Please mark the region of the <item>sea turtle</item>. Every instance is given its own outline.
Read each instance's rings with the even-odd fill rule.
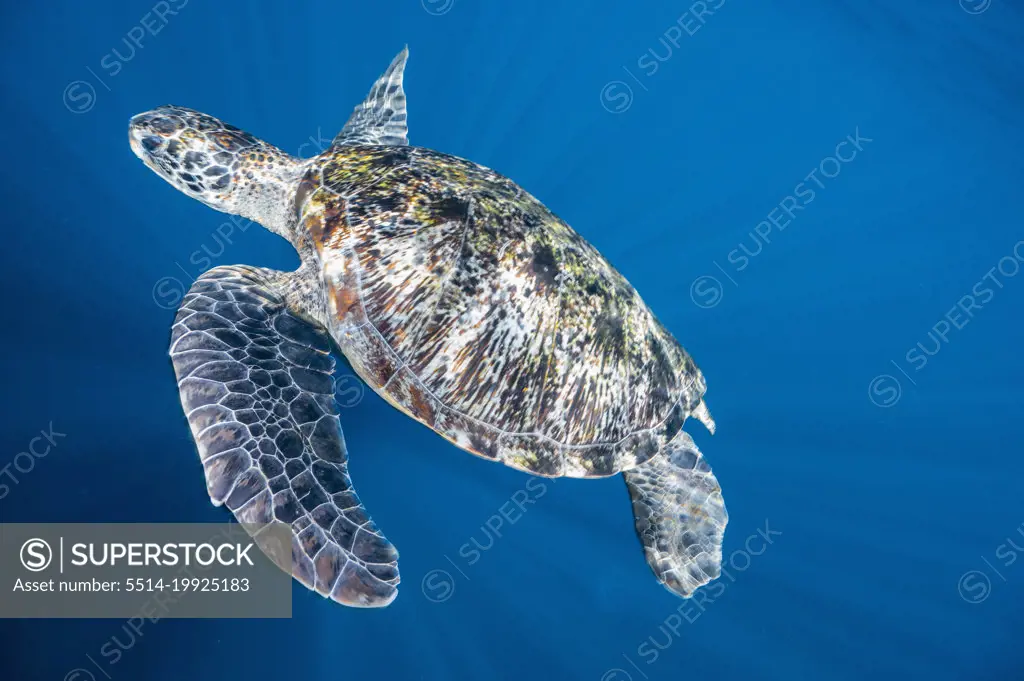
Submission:
[[[131,118],[130,146],[145,164],[181,191],[213,208],[253,220],[292,243],[302,262],[293,273],[240,265],[215,267],[199,277],[184,298],[173,322],[170,351],[184,410],[196,441],[213,504],[227,506],[252,534],[274,521],[289,523],[293,532],[291,572],[305,586],[348,606],[387,606],[398,593],[397,552],[370,519],[352,486],[332,384],[335,346],[374,392],[463,449],[535,475],[587,478],[623,473],[647,561],[661,583],[684,598],[719,574],[726,513],[718,483],[691,438],[680,427],[692,415],[713,432],[714,423],[702,399],[707,386],[697,365],[652,313],[631,285],[583,238],[510,179],[472,162],[408,144],[403,76],[408,48],[398,54],[324,154],[299,159],[210,115],[166,105]]]

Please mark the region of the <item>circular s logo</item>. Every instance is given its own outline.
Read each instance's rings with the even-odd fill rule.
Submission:
[[[432,602],[437,603],[441,603],[447,601],[454,593],[455,587],[454,580],[449,572],[439,569],[434,569],[427,573],[423,578],[421,584],[421,589],[425,597]]]
[[[96,681],[96,677],[89,671],[81,668],[77,668],[68,672],[64,677],[64,681]]]
[[[870,401],[877,406],[881,408],[889,408],[895,405],[899,400],[902,394],[902,388],[899,382],[894,376],[883,374],[874,378],[869,384],[868,393]]]
[[[169,310],[177,308],[182,301],[188,290],[181,281],[173,277],[165,276],[158,280],[154,285],[152,292],[152,297],[155,303],[162,309]]]
[[[436,16],[440,16],[448,13],[453,7],[455,3],[455,0],[421,0],[421,4],[425,11],[430,14]]]
[[[986,574],[978,570],[972,570],[963,574],[958,582],[958,591],[962,599],[969,603],[975,604],[980,603],[986,600],[991,592],[991,581]]]
[[[605,84],[600,93],[600,100],[603,108],[610,113],[618,114],[626,111],[632,106],[634,95],[632,90],[628,84],[620,80],[614,80]]]
[[[334,385],[334,396],[339,407],[344,408],[351,408],[360,404],[364,396],[366,388],[364,383],[356,376],[349,374],[344,374],[333,379]]]
[[[707,309],[713,308],[719,304],[724,294],[724,288],[720,281],[714,277],[708,275],[704,275],[695,279],[692,283],[690,289],[690,294],[691,298],[696,305],[702,308]]]
[[[632,681],[632,678],[630,674],[624,670],[619,668],[613,668],[605,672],[601,677],[601,681]]]
[[[77,80],[68,84],[63,93],[63,100],[66,108],[71,112],[77,114],[81,114],[86,113],[94,107],[96,100],[96,93],[95,89],[89,82],[81,80]]]
[[[992,0],[960,0],[960,5],[963,10],[969,14],[975,15],[980,14],[988,10],[992,3]]]
[[[23,566],[28,570],[32,572],[39,572],[46,569],[52,561],[52,549],[46,541],[37,538],[33,538],[25,542],[22,546],[20,552],[20,559]]]

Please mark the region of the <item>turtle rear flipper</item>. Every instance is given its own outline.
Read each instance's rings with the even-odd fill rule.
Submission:
[[[656,456],[623,474],[632,500],[636,530],[643,546],[648,563],[658,579],[668,589],[685,598],[690,597],[696,589],[719,576],[721,570],[723,537],[728,518],[718,482],[688,433],[681,432]]]
[[[326,331],[293,313],[284,298],[293,274],[243,266],[214,267],[198,279],[183,300],[172,329],[170,354],[178,381],[181,400],[202,460],[212,503],[226,505],[252,536],[273,521],[289,524],[292,530],[291,574],[306,586],[345,605],[367,607],[387,606],[398,593],[397,551],[381,534],[356,496],[347,471],[347,454],[334,397],[332,374],[335,365]]]

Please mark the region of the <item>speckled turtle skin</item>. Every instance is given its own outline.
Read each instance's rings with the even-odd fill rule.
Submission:
[[[389,402],[467,451],[541,476],[604,477],[646,462],[679,432],[686,417],[694,413],[710,423],[702,398],[707,386],[697,365],[652,313],[632,286],[580,235],[514,182],[478,164],[421,147],[340,146],[306,171],[294,200],[297,218],[322,266],[332,335],[359,375]]]

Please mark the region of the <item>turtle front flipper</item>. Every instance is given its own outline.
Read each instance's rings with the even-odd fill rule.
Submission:
[[[647,561],[659,582],[678,595],[688,599],[696,589],[721,575],[722,541],[728,517],[718,482],[690,436],[685,431],[680,431],[659,454],[623,474],[632,500],[636,531],[643,545]]]
[[[252,536],[272,521],[287,523],[292,527],[292,575],[306,586],[347,606],[384,607],[396,597],[399,580],[397,552],[367,515],[353,488],[347,470],[347,454],[333,393],[332,374],[335,363],[326,331],[290,310],[285,298],[293,275],[249,266],[216,267],[199,278],[185,297],[173,324],[170,351],[183,406],[205,470],[209,494],[214,505],[225,504]]]
[[[347,145],[408,145],[408,137],[406,99],[403,86],[404,70],[408,56],[408,47],[405,47],[393,60],[387,69],[375,82],[365,100],[356,107],[342,130],[332,142],[332,146]]]

